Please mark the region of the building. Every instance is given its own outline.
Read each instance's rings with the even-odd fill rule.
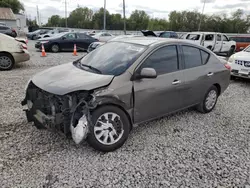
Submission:
[[[13,9],[7,8],[1,8],[0,6],[0,21],[1,25],[5,25],[13,28],[17,28],[17,23],[16,18],[12,10]]]
[[[26,16],[22,14],[15,14],[17,26],[18,29],[22,31],[26,31],[27,29]]]

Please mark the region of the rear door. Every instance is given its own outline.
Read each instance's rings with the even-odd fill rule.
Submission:
[[[66,51],[73,50],[74,48],[74,44],[76,44],[76,34],[74,33],[67,33],[69,34],[65,34],[64,37],[63,35],[64,39],[61,39],[60,42],[60,48],[63,50],[68,50]]]
[[[215,46],[213,51],[216,52],[221,52],[223,40],[222,42],[222,35],[219,33],[217,33],[216,36]]]
[[[184,66],[185,67],[183,72],[185,79],[184,78],[185,84],[185,90],[181,93],[181,97],[183,105],[187,107],[187,106],[191,106],[196,104],[200,102],[204,96],[204,95],[207,90],[212,84],[212,79],[214,75],[213,68],[214,67],[207,64],[210,54],[207,52],[196,47],[187,45],[182,45],[183,56]]]
[[[133,81],[134,87],[135,98],[134,109],[134,119],[136,123],[142,122],[154,118],[162,116],[170,112],[176,111],[181,108],[180,99],[180,91],[183,85],[183,75],[180,69],[179,60],[178,49],[176,45],[169,45],[158,49],[148,56],[142,64],[137,70],[139,73],[142,68],[154,68],[156,71],[158,76],[154,79],[142,79]]]
[[[84,33],[77,33],[76,36],[77,36],[76,43],[78,49],[83,50],[87,50],[90,44],[96,40],[94,39],[93,38],[89,36]]]

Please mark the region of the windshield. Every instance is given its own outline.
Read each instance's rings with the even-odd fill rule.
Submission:
[[[87,55],[81,60],[81,64],[84,64],[92,67],[99,70],[102,74],[109,75],[113,75],[117,76],[125,72],[135,61],[142,54],[146,47],[142,45],[133,44],[129,43],[114,42],[110,42],[106,44],[99,47]]]
[[[247,47],[245,47],[247,48],[243,51],[250,52],[250,45]]]

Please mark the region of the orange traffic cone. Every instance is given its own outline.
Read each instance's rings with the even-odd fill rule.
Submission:
[[[44,48],[44,45],[42,43],[42,52],[41,57],[46,57],[47,56]]]
[[[77,56],[77,53],[76,44],[74,44],[73,56]]]

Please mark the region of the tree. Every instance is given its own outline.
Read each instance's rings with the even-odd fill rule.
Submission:
[[[25,8],[24,10],[24,5],[18,0],[0,0],[0,7],[4,7],[11,8],[13,12],[14,13],[16,14],[19,13],[22,9],[24,12]]]
[[[61,22],[61,17],[58,15],[54,15],[52,16],[48,19],[48,23],[47,26],[56,26],[56,27],[60,26]]]
[[[147,28],[148,27],[149,19],[150,18],[148,14],[144,11],[140,10],[136,10],[134,11],[133,11],[128,21],[128,25],[129,24],[131,29],[134,30],[143,30]]]
[[[84,8],[78,7],[70,13],[68,20],[68,25],[69,27],[86,28],[90,28],[92,27],[92,23],[91,23],[93,16],[93,11],[85,6]]]

